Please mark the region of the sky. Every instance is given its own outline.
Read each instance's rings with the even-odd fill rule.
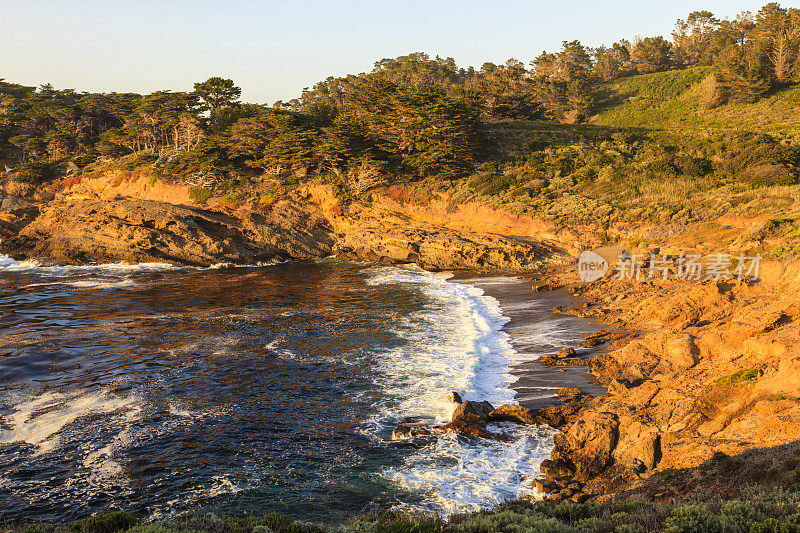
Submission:
[[[756,12],[766,1],[725,0],[537,0],[385,1],[327,0],[191,0],[0,0],[0,79],[32,86],[51,83],[56,87],[96,92],[151,92],[157,90],[191,90],[194,83],[215,75],[231,78],[242,88],[243,101],[270,104],[299,96],[303,88],[329,77],[369,71],[376,60],[421,51],[433,56],[453,57],[459,66],[479,68],[486,61],[503,62],[512,56],[527,63],[544,50],[555,51],[563,40],[577,39],[589,47],[637,36],[670,35],[676,20],[695,10],[705,9],[724,19],[746,10]],[[800,0],[781,1],[783,7],[800,7]]]

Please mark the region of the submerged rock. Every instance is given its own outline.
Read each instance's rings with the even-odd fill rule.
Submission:
[[[433,424],[433,419],[415,416],[403,418],[393,431],[392,435],[392,439],[397,440],[422,437],[431,437],[436,429]]]

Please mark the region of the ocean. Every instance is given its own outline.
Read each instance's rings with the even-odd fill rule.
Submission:
[[[533,493],[529,485],[552,447],[552,428],[497,423],[491,429],[508,434],[509,442],[475,441],[448,434],[431,441],[392,441],[391,430],[402,417],[422,415],[448,422],[454,408],[447,394],[456,390],[465,399],[536,406],[552,402],[558,387],[586,379],[575,368],[560,374],[534,363],[539,356],[573,344],[598,326],[584,319],[551,315],[552,306],[574,303],[567,293],[531,294],[525,278],[466,276],[426,272],[418,268],[335,261],[297,262],[240,267],[182,268],[161,264],[77,266],[52,266],[0,257],[0,521],[68,521],[116,507],[153,520],[203,512],[231,515],[282,513],[292,518],[333,523],[375,508],[394,508],[447,514],[475,510]]]

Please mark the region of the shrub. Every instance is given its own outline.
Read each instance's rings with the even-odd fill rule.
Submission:
[[[723,376],[716,381],[722,385],[731,385],[754,380],[758,377],[760,372],[764,367],[764,365],[761,366],[747,369],[743,369],[727,376]]]
[[[190,199],[201,205],[205,204],[212,195],[212,191],[208,189],[204,188],[192,188],[189,193]]]
[[[113,512],[101,513],[77,522],[72,523],[69,529],[76,533],[113,533],[129,529],[139,524],[139,520],[129,513],[122,511],[111,511]]]
[[[668,533],[714,533],[722,531],[720,520],[703,505],[692,504],[677,508],[673,511],[672,515],[666,521],[664,530]]]
[[[36,185],[43,183],[52,177],[52,171],[50,165],[42,162],[32,161],[22,165],[14,177],[14,181]]]

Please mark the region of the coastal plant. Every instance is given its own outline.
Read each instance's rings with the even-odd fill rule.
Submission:
[[[705,505],[699,504],[689,504],[675,509],[665,523],[665,533],[720,533],[723,531],[720,519],[710,511]]]

